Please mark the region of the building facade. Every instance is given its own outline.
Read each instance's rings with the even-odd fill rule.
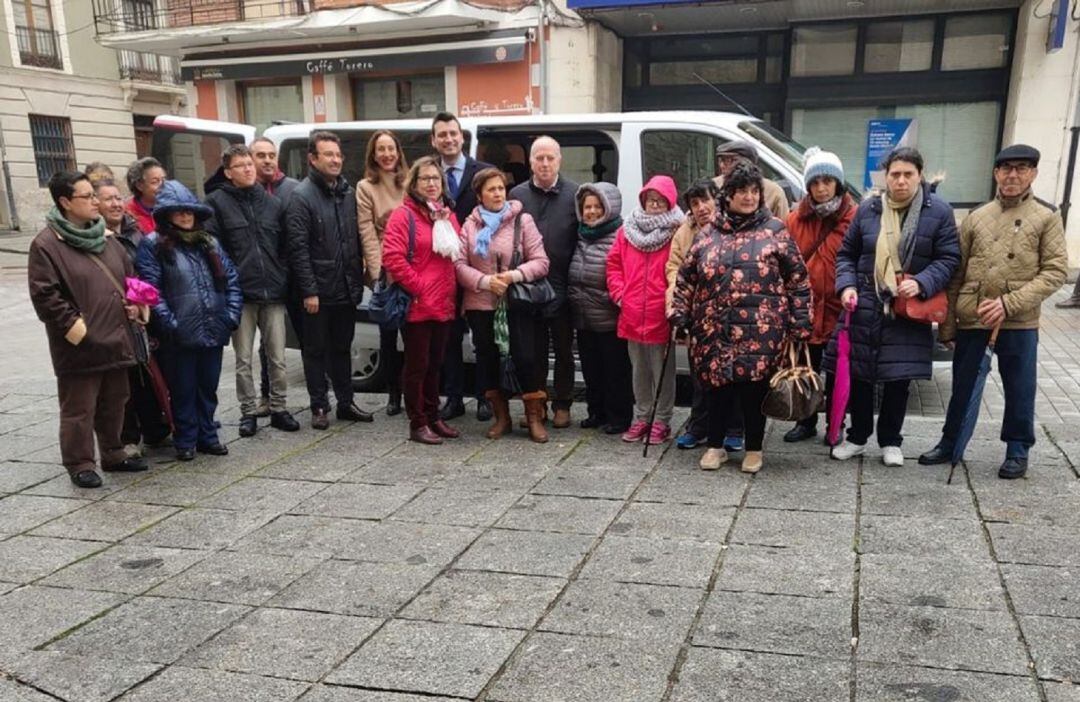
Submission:
[[[52,204],[45,185],[55,171],[67,168],[84,168],[89,162],[100,161],[109,165],[121,179],[131,159],[149,152],[153,118],[160,114],[186,114],[186,93],[179,81],[178,64],[175,60],[142,53],[105,48],[94,40],[95,17],[90,3],[53,0],[0,0],[0,21],[6,31],[0,32],[0,156],[3,162],[0,177],[0,228],[16,227],[31,231],[42,226],[44,215]]]
[[[926,156],[928,172],[945,176],[939,191],[962,211],[993,196],[990,162],[1000,145],[1023,140],[1044,152],[1036,194],[1067,211],[1080,194],[1073,135],[1080,134],[1080,27],[1066,0],[720,0],[705,2],[628,0],[260,0],[95,0],[98,41],[111,48],[168,54],[180,58],[192,115],[265,127],[275,120],[308,122],[426,117],[446,109],[464,115],[686,109],[744,110],[761,117],[805,145],[817,144],[841,155],[850,181],[862,187],[874,182],[878,149],[893,136],[918,147]],[[1080,266],[1080,216],[1068,218],[1068,236],[1073,263]],[[128,6],[144,6],[142,30],[132,32]]]

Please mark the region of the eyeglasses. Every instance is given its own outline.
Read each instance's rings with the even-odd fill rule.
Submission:
[[[1026,176],[1035,168],[1028,164],[1011,164],[1005,163],[997,166],[997,169],[1006,175],[1013,171],[1020,176]]]
[[[94,193],[88,193],[90,194],[78,195],[72,195],[67,198],[72,200],[76,199],[99,200],[98,194]]]
[[[420,182],[429,183],[442,181],[442,176],[438,175],[431,175],[427,176],[420,176],[416,179]]]

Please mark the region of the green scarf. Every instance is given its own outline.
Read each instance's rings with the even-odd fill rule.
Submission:
[[[204,230],[199,229],[191,230],[185,230],[174,227],[174,230],[178,238],[183,244],[194,247],[201,247],[210,251],[213,247],[213,240],[210,234]]]
[[[77,249],[96,254],[104,252],[106,225],[104,219],[99,217],[86,228],[78,228],[62,216],[58,208],[54,205],[45,217],[49,226],[68,244]]]
[[[591,227],[583,223],[579,223],[578,233],[580,237],[588,241],[596,241],[605,237],[618,229],[622,225],[622,221],[621,217],[617,216],[612,219],[602,223],[595,227]]]

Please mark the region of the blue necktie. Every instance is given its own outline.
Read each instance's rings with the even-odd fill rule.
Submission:
[[[458,180],[455,174],[456,170],[456,167],[452,167],[447,170],[447,179],[450,198],[455,198],[457,194],[459,186]]]

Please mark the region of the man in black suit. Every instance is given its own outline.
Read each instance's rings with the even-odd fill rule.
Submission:
[[[472,178],[481,170],[492,166],[469,157],[464,152],[464,136],[456,116],[450,113],[443,112],[436,115],[433,120],[431,142],[440,160],[446,179],[448,193],[454,202],[454,211],[459,224],[463,223],[477,205],[477,197],[472,188]],[[464,414],[463,396],[465,383],[462,350],[463,337],[466,330],[465,320],[459,317],[454,321],[448,343],[442,372],[444,389],[447,399],[440,411],[442,419],[448,420]],[[488,421],[492,415],[490,403],[477,394],[477,420]]]

